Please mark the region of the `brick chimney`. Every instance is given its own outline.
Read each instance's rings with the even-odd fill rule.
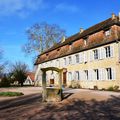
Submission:
[[[113,12],[112,15],[112,20],[116,19],[116,16]]]
[[[120,20],[120,13],[119,11],[118,18],[119,16],[119,22]]]

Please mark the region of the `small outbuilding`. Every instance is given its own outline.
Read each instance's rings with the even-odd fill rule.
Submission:
[[[28,72],[27,75],[27,77],[24,83],[24,85],[34,85],[34,84],[35,80],[34,82],[35,78],[35,73],[33,72]]]

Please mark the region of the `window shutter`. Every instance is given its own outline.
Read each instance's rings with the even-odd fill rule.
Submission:
[[[80,79],[80,80],[84,80],[84,72],[82,71],[80,71],[80,76],[81,74]]]
[[[81,80],[81,71],[79,71],[79,80]]]
[[[61,58],[60,61],[60,67],[63,67],[64,66],[63,62],[63,58]]]
[[[89,58],[91,62],[93,59],[93,52],[92,49],[89,53]]]
[[[112,68],[112,80],[115,80],[116,79],[115,68]]]
[[[102,59],[102,48],[99,48],[98,51],[98,55],[99,59]]]
[[[69,59],[70,58],[66,57],[66,65],[69,65]]]
[[[92,70],[92,74],[91,77],[92,75],[92,80],[96,80],[96,77],[95,72],[96,71]]]
[[[103,80],[103,69],[101,69],[103,68],[99,69],[99,76],[100,80]]]
[[[84,62],[87,62],[87,54],[88,53],[84,52]]]
[[[70,80],[74,80],[74,72],[70,72],[72,73],[72,79]]]
[[[72,62],[72,64],[76,64],[76,56],[74,55],[71,56]]]
[[[92,80],[92,70],[90,70],[92,69],[88,70],[88,80]]]
[[[101,56],[102,54],[102,59],[106,58],[106,52],[104,47],[102,48],[101,49],[101,53],[102,51]]]
[[[83,59],[83,53],[80,53],[79,56],[79,60],[80,58],[79,62],[82,63],[83,61],[82,57]]]
[[[110,47],[110,52],[112,58],[114,54],[114,48],[112,44]]]
[[[107,72],[106,69],[103,68],[102,70],[103,76],[103,80],[108,80],[107,76]]]

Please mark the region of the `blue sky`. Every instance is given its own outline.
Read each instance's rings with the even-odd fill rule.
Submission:
[[[32,56],[27,56],[22,52],[21,48],[27,41],[27,37],[25,31],[31,26],[36,23],[39,23],[45,21],[50,24],[57,24],[62,28],[66,30],[67,36],[69,36],[78,32],[81,27],[85,29],[110,17],[111,17],[111,13],[113,13],[117,14],[120,10],[120,0],[0,0],[0,48],[3,49],[4,53],[4,57],[5,59],[14,63],[16,61],[22,61],[28,64],[31,70],[33,66]]]

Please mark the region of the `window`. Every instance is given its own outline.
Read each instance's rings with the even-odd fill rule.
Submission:
[[[85,76],[85,80],[88,80],[88,70],[84,70]]]
[[[86,39],[88,38],[84,39],[84,44],[86,47],[87,43],[88,39]]]
[[[96,49],[97,50],[93,50],[94,54],[94,60],[98,59],[98,50]]]
[[[76,63],[79,63],[79,54],[75,55],[76,57]]]
[[[99,80],[99,70],[97,69],[94,70],[95,74],[95,80]]]
[[[105,30],[105,35],[106,37],[110,36],[111,32],[111,30],[107,30],[106,32]]]
[[[72,62],[72,58],[70,57],[72,56],[68,57],[69,61],[69,64],[73,63]]]
[[[106,68],[107,75],[107,79],[110,80],[113,78],[112,73],[112,69],[110,68]]]
[[[110,46],[106,46],[108,47],[105,47],[105,52],[106,58],[111,57],[111,51]]]
[[[60,67],[60,61],[58,60],[56,60],[56,66],[59,67]]]
[[[73,42],[69,43],[69,49],[70,51],[73,47],[73,43],[71,43]]]
[[[68,77],[71,82],[72,79],[72,73],[70,72],[68,72]]]
[[[79,80],[79,71],[76,71],[75,74],[75,79],[78,80]]]
[[[66,65],[66,58],[64,58],[64,65]]]

